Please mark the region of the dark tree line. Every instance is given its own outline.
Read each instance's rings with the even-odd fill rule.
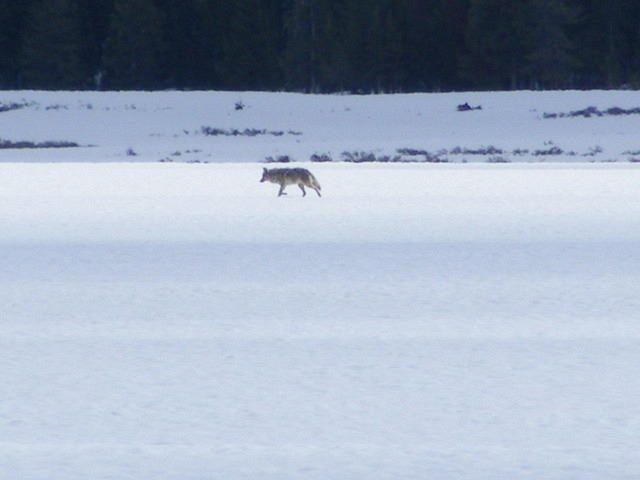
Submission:
[[[247,89],[268,90],[381,92],[454,90],[459,89],[577,88],[640,86],[640,0],[187,0],[0,0],[0,88],[89,89]]]

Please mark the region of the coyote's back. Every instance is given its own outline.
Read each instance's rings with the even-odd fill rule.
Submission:
[[[281,185],[277,196],[280,196],[286,194],[284,191],[287,185],[297,184],[301,190],[304,197],[306,194],[305,186],[314,189],[320,198],[320,194],[321,186],[313,174],[308,170],[304,168],[275,168],[271,169],[263,168],[263,174],[260,182],[267,181]]]

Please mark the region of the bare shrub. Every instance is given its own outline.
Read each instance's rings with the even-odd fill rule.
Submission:
[[[341,154],[343,161],[348,162],[354,163],[377,162],[386,163],[401,162],[403,158],[399,155],[393,156],[388,155],[384,155],[376,156],[376,154],[372,152],[357,151],[351,152],[346,151]]]
[[[31,104],[26,102],[18,103],[14,102],[8,103],[4,103],[0,102],[0,113],[24,108],[30,106]]]
[[[20,141],[16,141],[4,140],[0,139],[0,149],[27,149],[50,148],[70,148],[79,147],[80,145],[74,142],[64,141],[48,141],[42,142]]]
[[[331,162],[334,160],[333,159],[329,154],[325,153],[319,154],[315,153],[311,155],[310,160],[312,162]]]
[[[554,156],[561,155],[564,153],[563,149],[559,147],[556,145],[549,145],[548,148],[544,149],[539,149],[535,150],[532,154],[534,156]]]
[[[200,134],[207,136],[243,136],[252,137],[264,135],[278,136],[282,136],[286,134],[291,135],[300,135],[303,133],[290,130],[286,132],[279,130],[273,130],[250,128],[245,128],[244,130],[234,129],[227,129],[215,127],[202,126],[199,131]]]
[[[492,156],[487,159],[488,164],[489,163],[509,163],[512,161],[511,160],[503,156]]]
[[[505,152],[501,149],[492,145],[487,146],[483,146],[476,148],[469,148],[455,147],[449,151],[449,154],[456,155],[501,155]]]
[[[582,118],[601,117],[607,115],[614,116],[640,114],[640,107],[637,107],[626,109],[619,107],[611,107],[602,111],[596,107],[591,106],[582,109],[569,112],[553,113],[544,113],[542,118],[549,119],[584,117]]]
[[[290,163],[292,160],[290,156],[288,155],[279,155],[275,157],[269,156],[264,159],[265,163]]]
[[[447,155],[447,150],[442,150],[435,153],[422,149],[402,148],[397,150],[397,152],[402,155],[413,157],[409,159],[404,158],[400,161],[405,162],[415,162],[438,163],[448,163],[449,160],[443,155]],[[414,157],[423,157],[421,158],[413,158]]]

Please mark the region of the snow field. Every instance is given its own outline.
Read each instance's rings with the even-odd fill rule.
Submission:
[[[225,163],[260,162],[266,158],[287,155],[297,161],[308,161],[312,154],[327,154],[335,161],[340,161],[343,152],[364,152],[394,157],[399,149],[425,150],[435,154],[446,149],[442,157],[453,163],[484,163],[497,160],[515,163],[601,162],[638,160],[640,149],[636,136],[640,126],[640,115],[544,119],[544,113],[567,113],[593,106],[603,111],[613,107],[632,109],[639,106],[637,91],[477,92],[360,96],[348,95],[305,95],[289,93],[231,92],[67,92],[6,91],[0,93],[0,104],[25,104],[21,109],[0,114],[0,140],[43,142],[50,141],[74,141],[85,148],[57,150],[0,151],[0,162],[156,162],[160,161]],[[283,134],[205,136],[201,127],[243,132],[248,128]],[[456,150],[481,150],[489,147],[500,149],[501,154],[452,154]],[[480,111],[458,112],[456,106],[466,102],[484,107]],[[533,155],[538,150],[549,150],[555,147],[563,152],[556,155]],[[234,104],[240,101],[247,106],[236,112]]]
[[[333,478],[627,479],[640,475],[636,449],[639,440],[638,317],[640,175],[633,165],[373,165],[307,164],[323,185],[323,198],[301,196],[294,186],[285,198],[276,198],[277,185],[259,183],[261,164],[42,164],[0,163],[0,280],[2,375],[6,388],[0,408],[0,477],[23,479],[232,479]]]

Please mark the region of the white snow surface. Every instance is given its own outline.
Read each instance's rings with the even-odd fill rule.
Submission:
[[[568,113],[590,107],[603,111],[613,107],[631,109],[640,107],[640,93],[632,91],[490,92],[359,96],[347,95],[308,95],[288,93],[230,92],[62,92],[0,91],[0,105],[25,105],[22,109],[0,112],[0,139],[15,141],[73,141],[86,148],[45,151],[0,151],[0,161],[45,162],[55,161],[74,162],[90,161],[260,162],[267,157],[289,156],[292,160],[306,162],[314,154],[327,154],[335,161],[341,160],[343,152],[370,152],[380,156],[396,156],[398,149],[426,150],[432,153],[447,151],[443,158],[454,163],[495,161],[522,162],[598,162],[640,160],[640,146],[636,137],[640,127],[640,114],[630,115],[545,119],[544,113]],[[202,127],[230,132],[251,129],[266,132],[258,135],[203,135]],[[464,103],[483,110],[458,112],[456,107]],[[478,154],[491,146],[503,153]],[[560,150],[554,155],[535,155],[555,148]],[[245,107],[236,111],[236,103]]]
[[[541,112],[566,112],[590,106],[633,108],[640,99],[635,92],[470,93],[360,97],[208,92],[176,93],[0,92],[0,103],[21,102],[29,106],[0,113],[0,139],[15,141],[75,140],[83,149],[0,149],[0,372],[4,386],[0,404],[0,478],[21,480],[388,479],[611,480],[640,478],[640,378],[637,373],[640,362],[640,167],[626,159],[637,147],[638,116],[544,119]],[[490,145],[504,149],[510,163],[489,163],[487,156],[451,156],[451,163],[295,163],[312,170],[322,185],[322,199],[289,186],[287,196],[277,198],[277,185],[259,183],[264,157],[284,154],[306,161],[312,153],[331,153],[336,161],[344,150],[394,154],[396,148],[453,149]],[[296,131],[302,134],[209,137],[192,133],[202,127]],[[534,149],[555,144],[578,153],[543,159],[512,154],[513,149]],[[466,101],[484,106],[482,111],[455,112],[455,106]],[[596,147],[603,151],[587,158],[580,154]]]

